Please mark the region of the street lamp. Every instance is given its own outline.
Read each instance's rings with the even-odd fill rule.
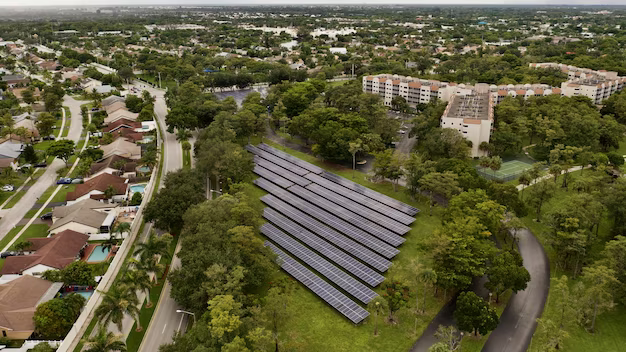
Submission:
[[[196,324],[196,320],[195,315],[194,313],[183,310],[177,309],[176,312],[179,313],[187,314],[192,316],[194,320],[194,325]]]
[[[491,301],[493,293],[491,292],[489,292],[489,305],[491,305]]]

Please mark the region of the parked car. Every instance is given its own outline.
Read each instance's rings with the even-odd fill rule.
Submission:
[[[10,184],[6,184],[8,185],[4,185],[1,189],[1,190],[6,192],[10,192],[14,190],[14,186]]]
[[[41,139],[46,140],[50,140],[54,141],[55,139],[55,137],[51,135],[52,136],[45,136]]]
[[[39,218],[42,220],[51,220],[52,218],[53,213],[51,212],[47,212],[49,213],[44,214]]]
[[[44,161],[39,163],[38,163],[34,165],[37,168],[45,168],[47,167],[47,163]]]
[[[17,252],[13,251],[6,251],[8,252],[4,252],[0,253],[0,258],[4,259],[5,258],[12,256],[16,256],[17,254]]]
[[[71,180],[71,184],[81,184],[85,181],[81,178],[76,178]]]
[[[94,112],[98,112],[101,110],[98,108],[92,108],[91,111]]]
[[[72,179],[70,178],[61,178],[55,183],[60,184],[70,184],[72,183]]]

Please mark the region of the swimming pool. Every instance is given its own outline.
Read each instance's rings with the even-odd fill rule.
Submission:
[[[138,171],[143,173],[147,173],[150,172],[150,168],[146,166],[142,166],[138,168]]]
[[[68,292],[63,295],[65,296],[69,295],[73,293],[74,293],[78,294],[82,296],[88,301],[91,296],[92,296],[93,292],[94,291],[79,291],[75,292]]]
[[[144,136],[142,140],[142,143],[149,143],[153,141],[154,141],[154,136]]]
[[[87,260],[87,263],[93,263],[105,261],[108,256],[110,250],[109,248],[105,248],[101,245],[96,245]]]
[[[131,195],[136,192],[138,192],[142,194],[144,193],[144,191],[146,184],[137,184],[135,185],[131,185],[130,187],[130,191]]]

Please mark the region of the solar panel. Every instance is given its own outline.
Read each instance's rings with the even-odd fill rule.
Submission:
[[[287,188],[293,185],[294,185],[294,183],[264,168],[257,165],[254,168],[254,173],[269,180],[274,183],[282,187]]]
[[[305,188],[331,201],[336,204],[373,221],[393,231],[398,234],[403,235],[410,231],[411,228],[386,216],[349,199],[315,183],[310,184]]]
[[[364,320],[369,314],[366,310],[328,283],[316,275],[285,253],[269,242],[265,242],[265,245],[269,247],[280,259],[280,267],[304,285],[354,323],[357,324]]]
[[[397,221],[401,222],[403,224],[408,225],[415,221],[416,219],[404,213],[356,192],[346,188],[334,182],[315,174],[310,173],[304,176],[304,177],[326,188],[363,205],[382,214],[392,218]]]
[[[394,246],[398,246],[403,243],[405,239],[389,230],[384,228],[377,224],[367,219],[333,203],[316,194],[297,185],[292,185],[288,190],[311,203],[315,204],[321,208],[331,211],[336,216],[361,229]]]
[[[416,215],[419,211],[419,209],[380,193],[354,182],[335,174],[324,171],[319,175],[356,192],[369,197],[388,206],[403,212],[411,216]]]
[[[261,157],[277,165],[289,170],[297,175],[302,176],[310,172],[309,171],[300,167],[299,167],[292,163],[273,155],[272,154],[257,148],[251,145],[247,145],[246,149],[252,153]]]
[[[357,280],[309,249],[304,246],[269,223],[265,223],[261,228],[261,232],[274,242],[313,269],[334,283],[346,292],[366,304],[378,295],[368,287]]]
[[[257,165],[269,170],[280,176],[281,176],[294,183],[304,187],[312,182],[307,179],[297,175],[291,172],[256,155],[254,157],[254,161]]]
[[[313,249],[319,253],[356,276],[358,278],[372,286],[376,286],[384,280],[383,276],[372,269],[336,247],[284,216],[274,209],[268,207],[264,209],[264,218]]]
[[[359,229],[335,216],[296,196],[283,189],[271,188],[266,188],[262,186],[262,188],[305,213],[319,220],[329,226],[348,236],[382,255],[387,258],[391,258],[400,252],[399,250],[388,244]]]
[[[321,168],[289,154],[272,147],[264,143],[260,143],[257,147],[274,155],[281,158],[286,160],[296,165],[316,174],[319,174],[325,171]]]
[[[261,198],[264,203],[273,208],[295,222],[336,246],[354,256],[370,266],[381,272],[385,271],[391,266],[391,262],[360,244],[345,236],[307,215],[303,213],[274,196],[269,195]]]

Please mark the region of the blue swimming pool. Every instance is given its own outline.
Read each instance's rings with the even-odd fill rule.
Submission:
[[[101,245],[97,245],[91,253],[88,258],[87,261],[89,263],[101,262],[105,260],[108,256],[109,252],[109,248],[105,248]]]
[[[150,168],[146,166],[142,166],[138,168],[138,171],[143,173],[147,173],[150,172]]]
[[[137,184],[135,185],[131,185],[130,187],[130,191],[131,195],[136,192],[143,194],[146,186],[146,184]]]
[[[76,292],[66,292],[66,293],[62,295],[65,296],[75,293],[78,294],[82,296],[87,300],[92,296],[93,292],[94,291],[78,291]]]

